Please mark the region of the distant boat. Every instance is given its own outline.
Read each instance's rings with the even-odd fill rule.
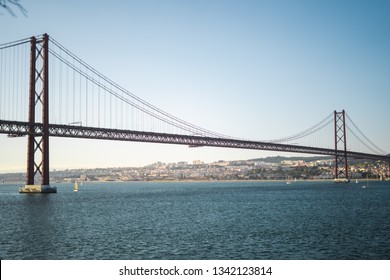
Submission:
[[[367,175],[366,181],[366,185],[363,185],[362,188],[368,188],[368,184],[369,186],[368,181],[368,177]]]
[[[78,183],[76,179],[73,187],[74,192],[78,192]]]

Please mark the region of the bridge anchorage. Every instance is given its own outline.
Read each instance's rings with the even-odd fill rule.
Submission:
[[[182,120],[152,105],[119,86],[71,53],[48,35],[39,36],[0,45],[0,133],[13,137],[27,136],[27,173],[25,186],[20,188],[20,193],[54,193],[58,190],[50,185],[49,166],[49,137],[58,137],[111,140],[184,145],[191,147],[216,147],[325,155],[334,157],[334,182],[349,182],[351,175],[348,165],[348,159],[354,158],[380,160],[390,164],[390,155],[373,144],[352,121],[344,110],[340,112],[335,111],[317,125],[300,133],[286,138],[269,141],[256,141],[244,140],[226,136],[204,129]],[[294,142],[326,129],[327,143],[323,146],[315,144],[311,140],[305,145]],[[26,50],[24,60],[26,64],[13,71],[9,69],[19,61],[17,57],[19,52],[9,53],[18,46],[24,46]],[[25,87],[18,87],[19,80],[11,81],[13,74],[19,73],[25,68]],[[51,66],[51,104],[49,109],[49,54]],[[358,148],[351,148],[355,138],[369,150]],[[130,120],[127,127],[119,129],[116,125],[119,119],[123,122]],[[149,122],[158,124],[150,128],[142,125]],[[359,133],[357,134],[348,126],[351,122]],[[17,106],[22,102],[27,101],[28,90],[28,106]],[[73,75],[73,86],[69,86],[67,82]],[[118,111],[123,106],[127,106],[125,111]],[[28,111],[28,117],[19,114]],[[61,111],[66,111],[66,116],[61,115]],[[58,87],[52,85],[59,81]],[[49,118],[49,111],[52,118],[51,122]],[[390,178],[390,167],[387,174]],[[346,117],[350,122],[346,125]],[[52,46],[49,51],[49,41]],[[28,55],[30,64],[28,68]],[[150,118],[146,122],[144,118]]]

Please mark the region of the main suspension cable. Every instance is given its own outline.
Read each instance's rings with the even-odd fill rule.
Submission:
[[[356,129],[364,138],[368,143],[372,145],[377,151],[375,152],[379,152],[378,151],[383,154],[387,154],[387,152],[382,149],[372,142],[357,126],[349,116],[347,113],[346,115],[348,119]],[[362,142],[366,147],[373,151],[373,149],[368,147],[368,145],[362,141],[360,137],[359,137],[354,133],[352,132],[354,131],[350,129],[351,132],[356,136],[358,140]]]
[[[233,138],[233,137],[214,132],[197,126],[187,122],[172,115],[156,107],[142,99],[137,96],[129,91],[120,86],[105,76],[89,65],[72,53],[51,37],[50,39],[57,47],[63,51],[73,59],[85,67],[90,71],[101,79],[114,87],[129,97],[137,101],[145,106],[151,110],[149,110],[137,105],[129,100],[110,90],[100,82],[99,83],[92,78],[87,78],[92,82],[99,86],[105,87],[105,90],[116,97],[125,102],[152,116],[157,118],[168,123],[177,127],[193,133],[198,135],[218,137],[225,138]],[[76,71],[79,71],[73,67],[63,59],[56,55],[54,51],[50,52],[63,62]],[[167,118],[157,117],[158,113]],[[176,122],[178,123],[177,125],[173,124]],[[169,118],[172,121],[168,121]],[[150,112],[155,111],[156,113]]]

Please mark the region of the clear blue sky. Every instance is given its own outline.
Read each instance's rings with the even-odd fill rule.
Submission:
[[[370,139],[385,150],[390,152],[390,31],[390,1],[309,1],[305,0],[211,1],[68,1],[21,0],[22,4],[28,12],[27,18],[16,10],[18,17],[12,17],[5,12],[0,16],[1,30],[1,43],[47,33],[91,65],[122,86],[154,105],[191,123],[221,133],[249,139],[276,139],[299,132],[318,122],[335,110],[345,109],[351,118]],[[158,161],[167,162],[201,160],[205,161],[243,159],[276,155],[269,152],[204,148],[190,149],[184,146],[61,139],[51,138],[51,168],[97,167],[108,166],[138,166]],[[25,169],[26,139],[9,139],[0,134],[0,172]]]

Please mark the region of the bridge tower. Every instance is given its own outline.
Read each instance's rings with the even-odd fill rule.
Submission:
[[[345,119],[345,109],[341,112],[334,111],[334,122],[335,134],[334,132],[335,140],[335,161],[334,178],[336,182],[348,182],[349,180],[348,168],[347,157],[346,134]]]
[[[56,193],[56,188],[50,186],[49,179],[49,79],[49,64],[48,60],[49,54],[48,47],[49,37],[45,33],[41,38],[31,37],[30,42],[30,68],[29,91],[29,119],[27,157],[27,167],[26,186],[20,189],[20,193]],[[41,178],[41,184],[36,186],[35,182],[36,176]],[[36,118],[40,118],[41,124],[36,122]]]

